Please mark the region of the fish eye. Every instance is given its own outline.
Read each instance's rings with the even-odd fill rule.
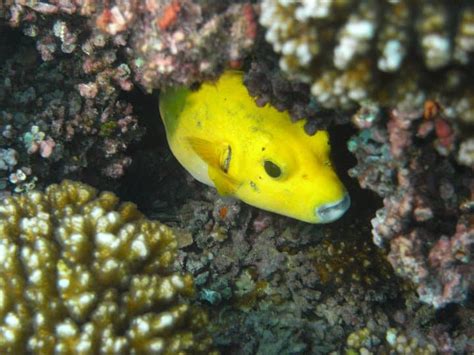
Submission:
[[[269,176],[273,178],[278,178],[280,175],[281,177],[282,172],[280,167],[274,163],[268,160],[265,160],[264,163],[264,168],[266,172]]]

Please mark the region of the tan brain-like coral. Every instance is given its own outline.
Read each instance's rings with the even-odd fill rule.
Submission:
[[[0,203],[0,353],[35,353],[42,354],[59,353],[91,354],[100,353],[163,353],[168,354],[209,353],[210,340],[198,331],[203,329],[207,321],[206,315],[201,311],[185,303],[185,299],[193,294],[193,282],[191,276],[172,272],[172,264],[176,256],[177,242],[171,230],[158,222],[147,220],[132,203],[119,204],[119,200],[113,193],[103,192],[99,196],[94,188],[77,182],[65,181],[58,185],[50,185],[44,193],[36,191],[7,198]]]

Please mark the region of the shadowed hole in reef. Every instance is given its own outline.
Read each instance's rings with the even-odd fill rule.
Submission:
[[[192,196],[193,190],[188,188],[186,180],[188,174],[175,158],[169,149],[163,124],[160,117],[158,105],[158,94],[144,94],[140,89],[134,89],[132,92],[122,94],[122,98],[132,103],[135,113],[138,117],[140,125],[146,127],[146,132],[141,141],[132,145],[129,152],[133,160],[132,164],[120,182],[118,193],[122,199],[136,203],[141,211],[151,218],[155,218],[165,222],[176,220],[177,209],[188,199]]]
[[[375,211],[383,206],[382,199],[375,193],[367,189],[362,189],[359,185],[357,179],[351,178],[348,174],[348,170],[356,165],[357,161],[355,157],[348,151],[346,142],[354,135],[357,134],[357,130],[349,124],[336,126],[329,129],[331,150],[331,157],[335,170],[350,194],[351,200],[351,206],[342,218],[345,221],[350,221],[356,219],[366,220],[375,216]]]
[[[28,40],[31,44],[32,48],[34,48],[34,41],[30,39],[25,40],[23,38],[23,34],[19,30],[15,30],[7,27],[0,24],[0,65],[3,65],[4,61],[11,57],[18,49],[18,43],[21,41],[27,43]]]

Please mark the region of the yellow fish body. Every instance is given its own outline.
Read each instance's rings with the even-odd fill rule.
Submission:
[[[242,73],[237,71],[227,71],[215,82],[202,84],[196,92],[185,88],[174,88],[161,93],[159,106],[171,150],[180,163],[199,181],[216,188],[221,195],[232,195],[249,204],[263,209],[311,223],[327,223],[338,219],[349,208],[350,199],[343,185],[332,168],[329,156],[330,150],[327,131],[318,131],[313,137],[304,133],[303,120],[293,124],[287,112],[280,112],[270,105],[258,107],[243,83]]]

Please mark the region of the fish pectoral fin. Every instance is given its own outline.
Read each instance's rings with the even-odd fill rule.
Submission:
[[[218,168],[219,164],[219,159],[220,155],[218,149],[214,143],[207,140],[195,137],[186,137],[186,139],[195,153],[210,166]]]
[[[209,177],[213,182],[215,187],[220,195],[225,196],[234,195],[239,186],[238,182],[225,173],[218,169],[209,167]]]
[[[228,173],[231,157],[231,148],[229,144],[212,142],[207,140],[195,137],[186,137],[186,139],[192,148],[195,153],[211,167],[222,170],[224,173]]]
[[[186,138],[193,150],[203,161],[207,163],[209,178],[211,179],[219,194],[224,196],[229,195],[233,195],[237,189],[239,185],[237,181],[228,175],[228,172],[232,155],[232,150],[230,145],[225,143],[217,143],[191,136]]]

